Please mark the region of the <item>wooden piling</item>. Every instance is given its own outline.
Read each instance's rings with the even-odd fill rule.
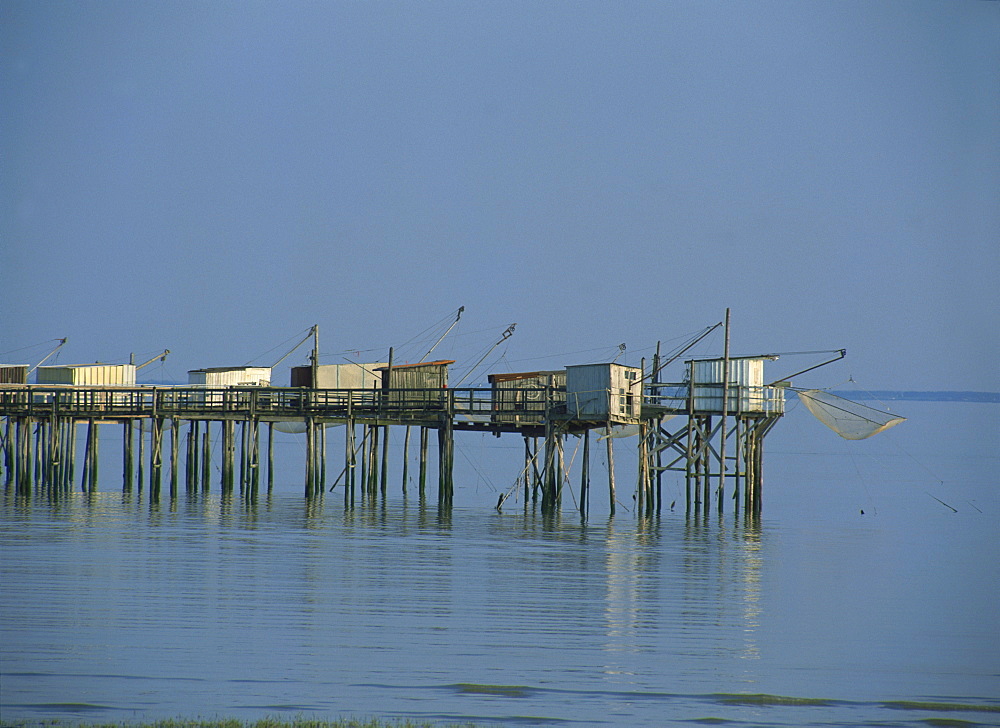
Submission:
[[[607,451],[607,460],[609,484],[609,495],[610,515],[614,516],[616,508],[616,495],[614,457],[612,431],[612,425],[610,421],[605,426]]]
[[[411,427],[407,425],[404,432],[403,458],[402,463],[402,492],[405,496],[407,492],[408,466],[408,455],[411,431]]]
[[[311,499],[314,495],[315,477],[314,440],[315,436],[315,429],[312,416],[306,419],[305,478],[305,495],[307,499]]]
[[[268,426],[267,455],[267,489],[268,495],[272,493],[274,481],[274,423],[269,421]]]
[[[33,449],[32,467],[34,474],[34,481],[36,485],[43,486],[43,474],[42,461],[44,453],[44,438],[42,433],[44,425],[42,420],[36,420],[32,435],[34,440]]]
[[[523,436],[524,446],[524,466],[523,471],[524,481],[523,485],[524,493],[524,502],[526,506],[530,496],[530,486],[531,480],[530,473],[533,457],[531,451],[529,436]]]
[[[555,453],[556,465],[555,469],[556,483],[554,494],[554,506],[557,510],[561,509],[563,488],[567,477],[564,450],[564,442],[562,434],[557,431],[555,435]]]
[[[138,441],[137,483],[137,489],[140,494],[143,493],[145,477],[145,445],[144,420],[139,418],[137,435]]]
[[[389,462],[389,450],[390,428],[388,424],[382,428],[383,432],[381,459],[380,484],[380,490],[383,500],[386,496],[387,492],[388,460]]]
[[[4,484],[5,488],[9,487],[12,481],[12,464],[13,460],[11,456],[11,435],[12,431],[11,422],[11,416],[4,417],[4,431],[2,452],[2,456],[4,472]]]
[[[208,493],[210,490],[211,438],[210,433],[210,421],[205,421],[205,431],[203,435],[201,465],[201,489],[203,493]]]
[[[533,457],[532,464],[532,501],[537,502],[539,493],[542,486],[542,478],[541,474],[544,469],[544,465],[541,471],[538,466],[539,461],[538,456],[538,437],[533,435],[532,440]]]
[[[583,443],[580,497],[579,507],[581,516],[586,516],[588,507],[590,476],[590,431],[588,427],[583,434]]]
[[[159,500],[162,483],[162,446],[164,418],[157,416],[151,420],[150,447],[150,500]]]
[[[134,463],[133,440],[133,419],[126,419],[123,424],[123,492],[128,493],[132,491],[133,485]]]
[[[380,434],[381,427],[376,423],[369,427],[368,432],[370,441],[368,451],[368,481],[366,485],[366,491],[369,497],[374,499],[378,491],[379,475],[378,461]]]
[[[439,445],[439,492],[438,499],[439,505],[448,508],[453,504],[453,482],[454,448],[453,423],[454,417],[454,390],[448,390],[446,396],[446,410],[438,431]]]
[[[356,426],[354,420],[349,418],[345,425],[345,505],[347,505],[353,500],[356,483]]]
[[[197,453],[200,444],[197,431],[199,423],[195,420],[189,420],[185,443],[185,490],[190,496],[196,489],[196,484],[198,473]]]
[[[248,480],[248,430],[246,421],[240,421],[239,472],[239,479],[240,495],[245,494]]]
[[[180,423],[176,417],[170,418],[170,434],[171,438],[170,443],[170,495],[171,499],[176,498],[178,485],[179,447]]]
[[[326,493],[327,471],[327,428],[325,424],[320,421],[319,428],[319,448],[320,468],[319,487],[317,492],[321,497]]]
[[[647,471],[646,434],[645,423],[640,423],[637,443],[638,457],[638,467],[636,491],[636,512],[637,516],[641,517],[646,506],[647,492]]]
[[[87,491],[91,493],[96,493],[98,489],[97,481],[99,470],[98,465],[100,462],[100,439],[98,431],[99,425],[91,418],[87,425],[87,439],[89,458],[87,465]]]
[[[429,429],[421,425],[420,432],[420,452],[418,480],[418,492],[420,500],[423,501],[425,494],[427,470],[428,446],[428,437]]]
[[[68,466],[68,471],[66,479],[66,489],[71,490],[75,481],[77,441],[77,423],[75,419],[71,419],[68,426],[68,432],[67,443],[69,459]]]
[[[234,482],[234,455],[235,425],[232,420],[222,420],[221,425],[221,483],[221,493],[225,496],[232,494]]]
[[[259,490],[259,475],[260,471],[259,462],[260,457],[259,438],[259,420],[255,415],[248,423],[251,429],[249,440],[249,478],[248,493],[250,500],[256,501]]]

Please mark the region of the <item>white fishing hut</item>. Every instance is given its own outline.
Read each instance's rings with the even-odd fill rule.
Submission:
[[[726,409],[728,413],[746,413],[776,414],[784,412],[784,387],[764,385],[764,361],[778,359],[773,355],[767,356],[733,357],[728,360],[729,376],[728,396]],[[726,360],[722,358],[687,360],[690,384],[693,388],[693,404],[695,412],[709,414],[722,412]]]
[[[242,367],[217,367],[192,370],[188,370],[188,381],[189,385],[213,388],[219,388],[249,386],[269,387],[272,371],[271,367],[256,367],[244,366]]]
[[[0,384],[28,384],[28,379],[29,365],[0,365]]]
[[[290,387],[311,387],[322,389],[361,389],[365,390],[380,389],[382,385],[382,375],[381,368],[388,366],[387,362],[363,363],[352,363],[321,365],[317,367],[317,381],[314,387],[312,380],[312,366],[303,366],[291,367]]]
[[[566,367],[566,404],[568,417],[579,420],[631,424],[638,423],[641,411],[642,395],[642,374],[639,368],[613,363],[597,363],[599,364],[575,365]]]
[[[66,366],[39,366],[36,370],[36,383],[43,385],[61,385],[93,387],[113,386],[128,387],[136,386],[136,366],[131,364],[111,364],[95,363],[91,364]]]
[[[543,422],[547,407],[551,404],[566,405],[566,371],[562,370],[514,373],[501,373],[488,375],[488,380],[491,386],[491,420],[496,423],[511,423],[515,424]],[[549,400],[547,404],[546,399],[547,392]]]

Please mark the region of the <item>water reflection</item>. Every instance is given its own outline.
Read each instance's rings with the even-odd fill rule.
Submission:
[[[37,563],[68,594],[83,590],[81,618],[102,621],[107,612],[119,636],[83,633],[86,638],[138,653],[157,652],[157,665],[168,672],[201,675],[209,681],[231,673],[218,660],[263,666],[277,660],[288,674],[308,674],[321,664],[334,683],[354,684],[358,670],[391,682],[393,673],[445,677],[489,683],[491,674],[521,664],[525,681],[543,685],[553,671],[600,675],[620,689],[647,689],[662,654],[676,654],[708,666],[734,654],[755,660],[761,607],[762,532],[755,522],[670,518],[582,520],[574,513],[450,511],[418,500],[392,510],[377,502],[344,509],[340,500],[263,497],[255,501],[220,494],[157,502],[108,492],[13,503],[19,518],[35,527],[82,530],[63,537],[76,545],[76,571],[66,570],[41,549]],[[70,600],[62,599],[40,606],[48,630],[62,622]],[[213,654],[204,655],[202,641],[176,641],[192,630],[212,645]],[[80,636],[55,628],[69,650]],[[38,590],[38,581],[20,571],[13,578]],[[47,586],[31,598],[45,601]]]

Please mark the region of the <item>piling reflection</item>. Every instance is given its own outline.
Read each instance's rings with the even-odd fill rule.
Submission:
[[[700,514],[682,519],[649,517],[633,523],[609,519],[599,540],[604,550],[605,590],[603,604],[604,638],[601,646],[608,658],[603,670],[609,679],[628,682],[639,654],[656,649],[664,641],[675,643],[677,648],[694,659],[736,657],[746,660],[760,659],[758,636],[762,613],[763,534],[758,517],[741,517],[732,522],[723,517]],[[675,613],[664,614],[660,606],[665,601],[678,605]],[[752,673],[742,679],[752,682]]]
[[[362,633],[398,660],[416,660],[406,650],[452,650],[448,636],[459,630],[468,641],[462,653],[491,664],[511,652],[543,649],[569,655],[583,642],[596,663],[588,666],[622,689],[639,689],[650,656],[669,650],[697,663],[737,657],[747,664],[761,659],[758,636],[763,615],[762,575],[765,565],[764,533],[758,517],[711,514],[581,519],[578,513],[519,509],[506,512],[441,508],[435,500],[413,499],[386,508],[385,501],[345,508],[340,498],[261,497],[257,501],[220,493],[149,501],[136,493],[91,492],[29,497],[3,493],[7,517],[105,533],[127,550],[114,560],[146,565],[183,591],[186,578],[208,590],[213,618],[256,624],[248,609],[289,620],[283,629],[293,635],[292,651],[306,655],[348,649]],[[754,669],[746,667],[745,681],[754,682]]]

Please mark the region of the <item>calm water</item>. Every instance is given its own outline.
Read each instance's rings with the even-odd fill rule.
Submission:
[[[293,479],[253,506],[211,496],[150,504],[144,496],[116,493],[112,466],[103,492],[59,498],[0,496],[0,718],[12,720],[117,721],[187,716],[380,717],[494,725],[655,726],[679,724],[904,726],[1000,724],[1000,497],[997,492],[1000,409],[997,405],[913,403],[896,407],[912,419],[880,438],[849,444],[802,419],[782,423],[768,440],[765,516],[755,523],[730,513],[689,518],[679,509],[645,521],[622,509],[612,520],[600,507],[605,492],[595,474],[592,516],[583,523],[567,499],[561,517],[547,518],[510,500],[501,515],[492,506],[517,473],[516,450],[459,442],[469,458],[450,515],[393,493],[386,503],[346,509],[336,492],[308,507]],[[630,502],[627,462],[635,440],[617,442],[621,500]],[[671,477],[667,495],[680,493],[680,483]]]

